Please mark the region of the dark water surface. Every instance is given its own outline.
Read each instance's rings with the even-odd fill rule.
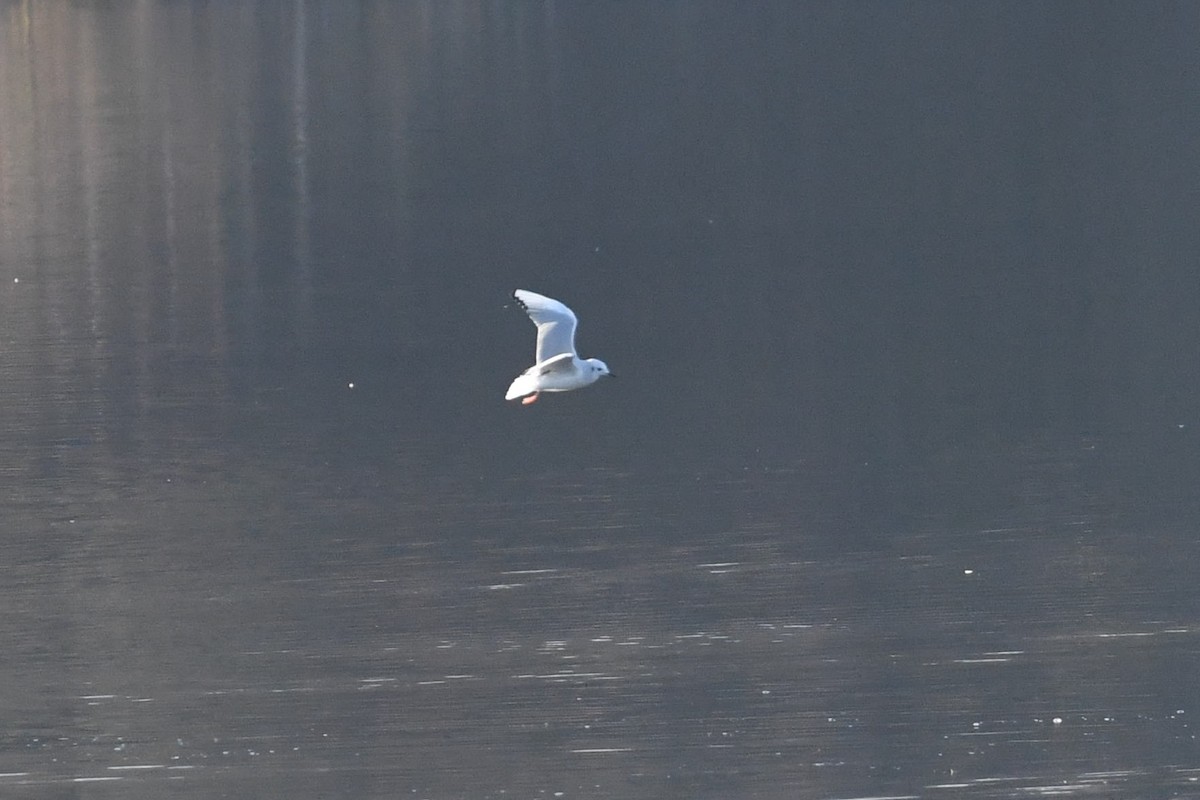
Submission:
[[[193,2],[8,3],[0,14],[0,797],[26,798],[815,798],[1200,797],[1199,417],[1200,265],[1200,7],[1189,4]],[[505,299],[518,286],[562,297],[581,315],[580,351],[606,359],[620,379],[524,408],[503,404],[504,387],[532,358],[533,328]]]

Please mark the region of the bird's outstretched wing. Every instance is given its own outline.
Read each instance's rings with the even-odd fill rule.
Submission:
[[[577,320],[570,308],[558,301],[527,290],[517,289],[513,296],[538,328],[535,362],[539,364],[561,354],[575,355],[574,337]]]
[[[575,357],[573,353],[562,353],[537,364],[530,371],[540,375],[544,375],[557,372],[569,372],[573,370],[573,364]]]

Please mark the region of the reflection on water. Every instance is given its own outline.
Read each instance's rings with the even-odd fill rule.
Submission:
[[[1144,321],[1116,287],[1083,281],[1082,267],[960,276],[948,255],[1062,253],[1128,175],[1068,148],[1075,122],[1050,135],[1096,190],[1076,206],[970,152],[985,200],[964,211],[962,185],[902,166],[878,186],[863,183],[901,147],[953,161],[955,146],[888,103],[868,53],[837,57],[851,39],[880,52],[908,52],[854,7],[658,5],[611,16],[592,7],[421,3],[9,4],[0,5],[0,510],[0,686],[0,793],[20,797],[813,797],[1191,796],[1200,773],[1195,741],[1197,450],[1187,393],[1196,376],[1141,357],[1179,344],[1189,316]],[[501,306],[514,285],[560,292],[586,313],[580,336],[610,354],[623,382],[522,410],[502,407],[502,389],[528,358],[529,323]],[[1002,108],[976,107],[984,153],[1025,163],[991,138],[1030,101],[985,52],[979,77]],[[1021,24],[962,13],[941,51],[900,71],[967,102],[937,77],[961,55],[957,37]],[[898,142],[875,140],[818,66],[887,107]],[[1031,191],[1058,225],[998,222]],[[925,273],[880,260],[898,239],[935,264]],[[1134,241],[1179,241],[1156,215],[1127,225]],[[1189,290],[1147,289],[1139,295],[1183,309]],[[1016,55],[1024,66],[1057,65],[1050,54]],[[888,236],[902,207],[907,233]]]
[[[10,734],[0,757],[0,781],[11,788],[119,778],[122,796],[160,793],[165,779],[200,797],[235,790],[317,797],[351,787],[363,796],[444,795],[722,796],[727,791],[857,798],[867,790],[892,795],[1005,797],[1015,793],[1143,793],[1156,786],[1185,790],[1198,773],[1192,729],[1197,642],[1190,565],[1200,553],[1185,527],[1120,518],[1090,470],[1103,455],[1061,442],[987,465],[971,460],[929,472],[898,471],[886,477],[888,488],[913,500],[959,494],[971,500],[951,519],[930,508],[897,524],[885,542],[855,535],[868,520],[836,515],[826,503],[829,477],[795,467],[736,474],[583,471],[484,477],[472,485],[416,485],[409,463],[346,464],[298,431],[288,448],[181,442],[138,470],[114,473],[94,442],[58,442],[59,474],[9,485],[2,583]],[[1038,496],[1048,471],[1071,473],[1052,498]],[[1015,516],[1008,497],[1028,495]]]

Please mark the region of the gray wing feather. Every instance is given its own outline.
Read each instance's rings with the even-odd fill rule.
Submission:
[[[527,290],[515,290],[514,297],[537,327],[536,363],[541,363],[557,355],[566,354],[575,355],[574,337],[577,321],[573,312],[561,302]]]
[[[574,354],[569,353],[562,353],[539,363],[530,369],[536,370],[537,374],[543,375],[555,372],[570,372],[573,367]]]

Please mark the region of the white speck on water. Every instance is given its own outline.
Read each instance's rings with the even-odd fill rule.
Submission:
[[[1095,635],[1096,638],[1108,639],[1109,638],[1124,638],[1147,637],[1156,635],[1156,632],[1150,631],[1145,631],[1141,632],[1113,633],[1100,633]]]
[[[1052,724],[1057,725],[1061,725],[1063,721],[1061,717],[1054,717],[1052,720]]]
[[[355,388],[355,386],[354,382],[349,382],[348,385],[348,389],[352,389],[351,390]]]
[[[974,570],[968,568],[963,571],[964,575],[972,575],[974,574]]]
[[[101,777],[79,777],[72,779],[72,782],[77,783],[84,783],[108,781],[118,781],[124,778],[117,776],[103,776]]]

